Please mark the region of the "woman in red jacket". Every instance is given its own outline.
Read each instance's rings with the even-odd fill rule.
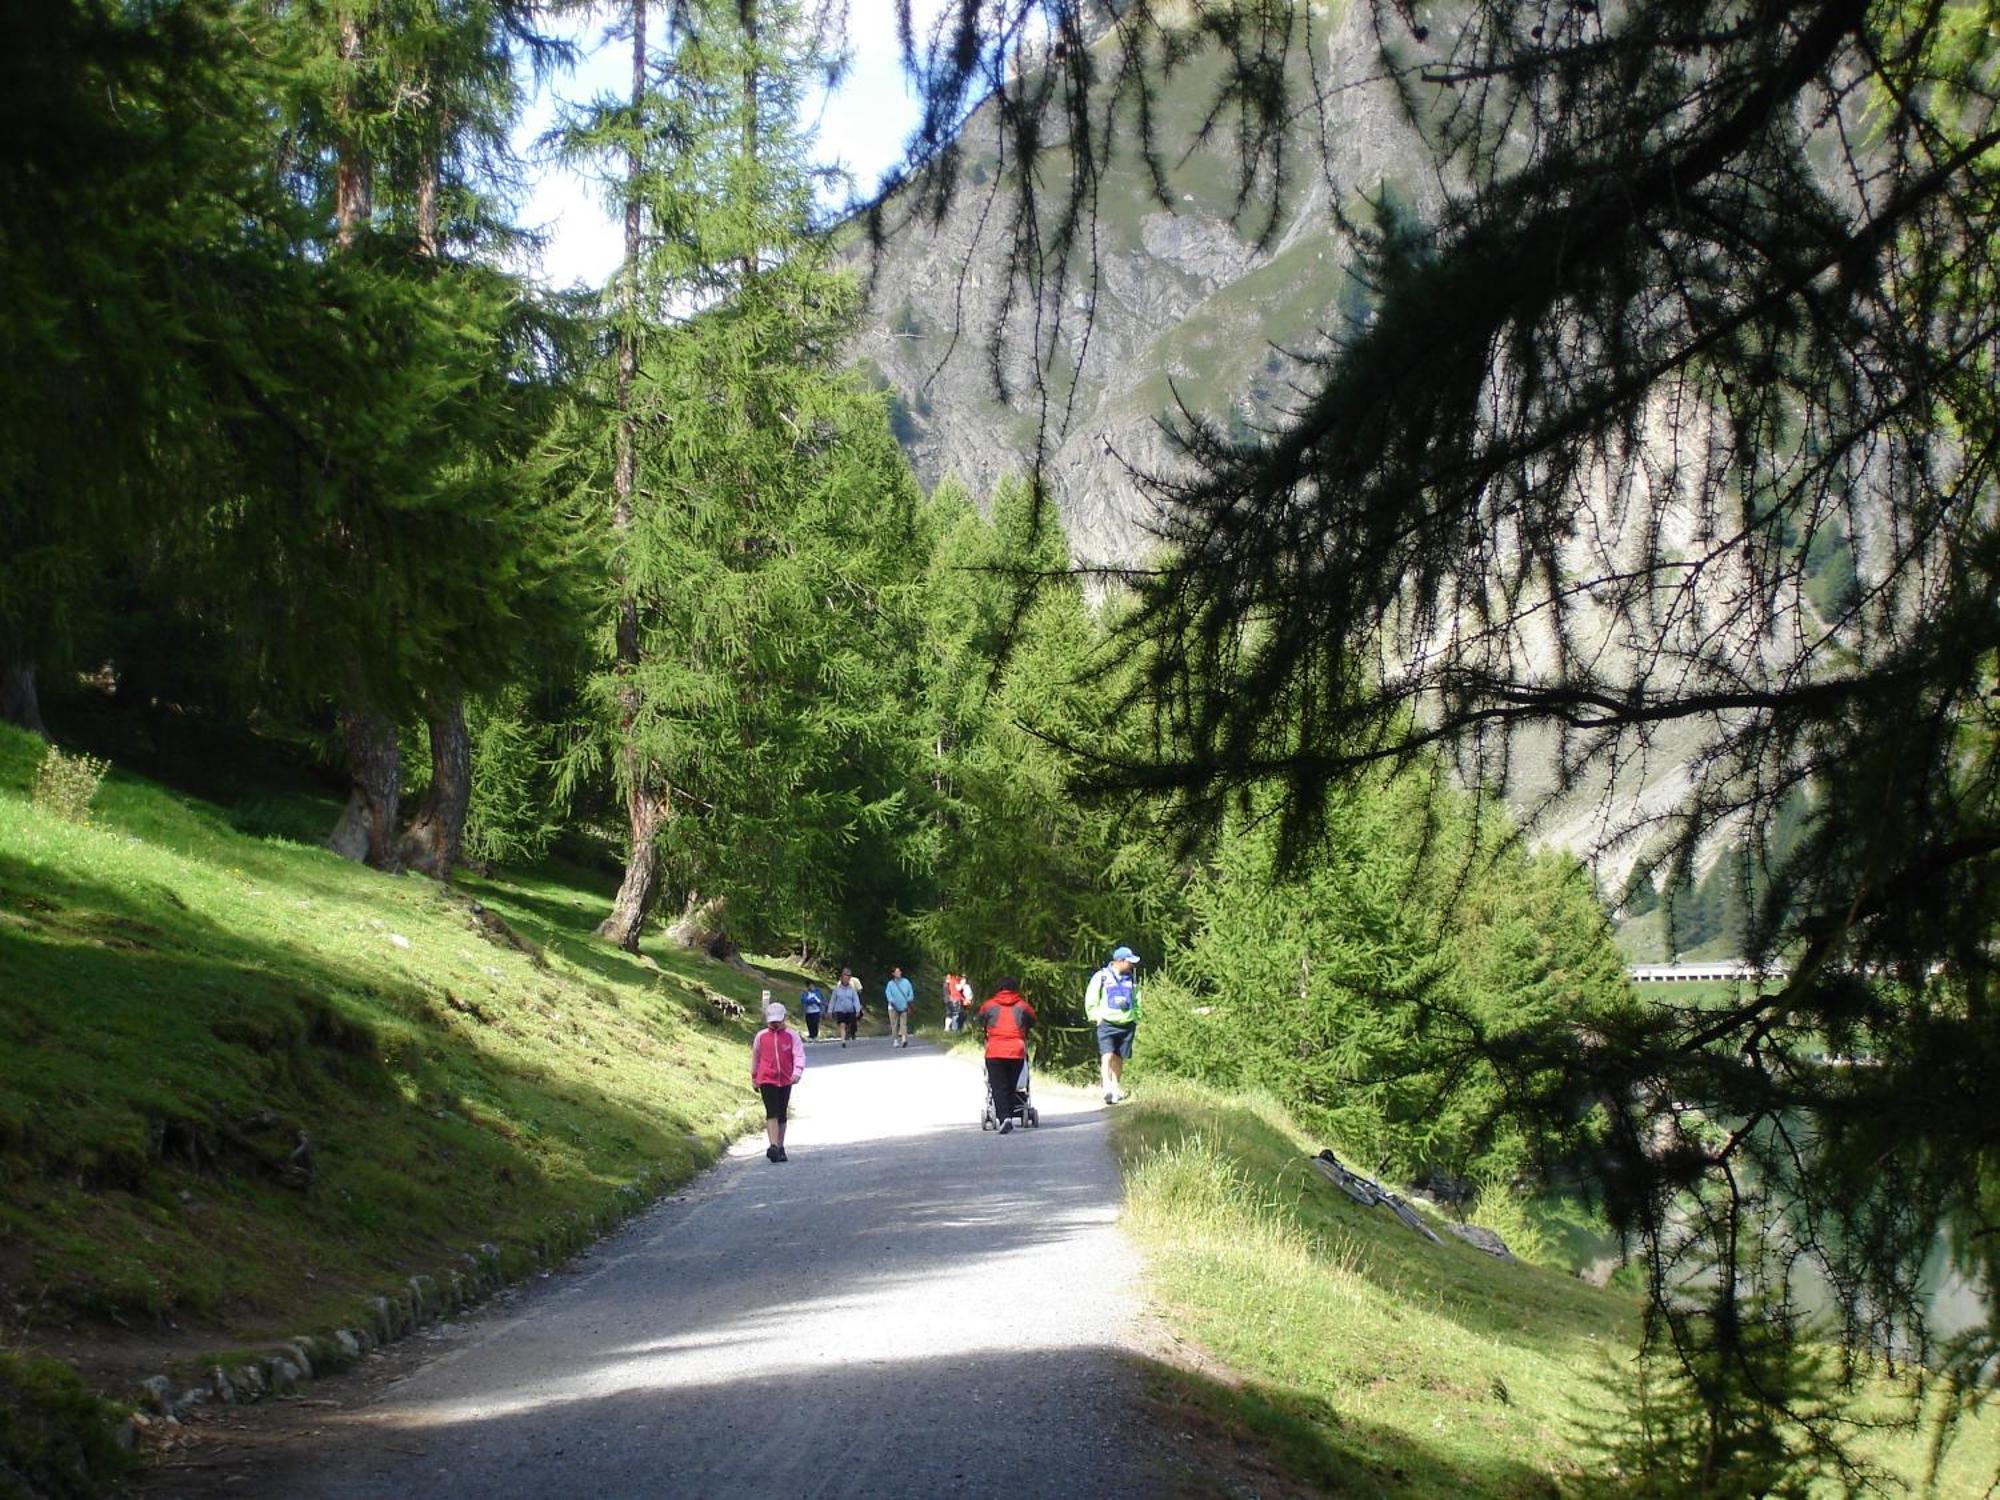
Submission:
[[[799,1035],[787,1025],[784,1004],[767,1000],[764,1013],[766,1024],[752,1039],[752,1082],[763,1098],[767,1119],[767,1160],[776,1163],[788,1161],[784,1145],[790,1093],[805,1069],[805,1050]]]
[[[1017,981],[1009,978],[998,981],[994,995],[979,1009],[976,1020],[985,1033],[985,1059],[989,1083],[1001,1134],[1010,1133],[1022,1108],[1018,1085],[1027,1055],[1026,1038],[1035,1020],[1035,1009],[1018,993]]]

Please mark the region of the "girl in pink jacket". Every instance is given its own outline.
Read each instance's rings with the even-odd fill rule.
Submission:
[[[784,1145],[790,1091],[802,1075],[806,1062],[804,1045],[797,1032],[787,1026],[785,1005],[767,999],[764,1013],[766,1025],[752,1037],[751,1049],[751,1080],[762,1096],[766,1111],[767,1159],[773,1163],[788,1161]]]

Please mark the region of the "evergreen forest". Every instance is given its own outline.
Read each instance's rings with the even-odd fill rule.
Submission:
[[[970,193],[951,144],[970,119],[994,131],[1020,309],[1065,309],[1088,278],[1092,194],[1111,151],[1147,150],[1148,109],[1201,56],[1248,244],[1278,235],[1299,169],[1284,153],[1310,6],[952,5],[901,43],[928,102],[906,174],[869,213],[829,215],[807,102],[844,58],[838,27],[803,0],[631,0],[605,9],[630,86],[568,109],[536,149],[613,206],[623,253],[603,288],[552,292],[531,274],[516,143],[529,84],[576,61],[561,7],[524,0],[28,0],[0,16],[0,785],[0,816],[89,818],[97,793],[177,852],[241,835],[299,878],[336,856],[401,908],[549,935],[506,955],[566,975],[533,1004],[566,1015],[693,958],[806,974],[1014,975],[1042,1008],[1046,1066],[1094,1077],[1083,981],[1122,942],[1145,955],[1144,1069],[1272,1104],[1381,1178],[1508,1218],[1570,1213],[1626,1256],[1642,1369],[1596,1475],[1655,1474],[1658,1494],[1741,1495],[1865,1485],[1846,1394],[1902,1360],[1936,1385],[1877,1428],[1977,1412],[1995,1378],[1993,1327],[1933,1334],[1919,1283],[1939,1251],[1991,1293],[2000,1162],[1993,1121],[1994,623],[2000,53],[1989,8],[1951,4],[1410,5],[1364,0],[1389,88],[1444,184],[1421,222],[1388,195],[1335,195],[1353,269],[1324,348],[1285,351],[1275,427],[1168,412],[1180,468],[1131,478],[1162,518],[1150,558],[1081,571],[1038,449],[987,491],[917,481],[898,439],[910,411],[849,353],[857,328],[895,304],[864,256]],[[248,1107],[183,1057],[131,1101],[83,1075],[0,1101],[0,1194],[0,1275],[15,1304],[101,1324],[223,1315],[89,1254],[91,1193],[137,1194],[162,1160],[202,1170],[206,1120]],[[165,873],[100,878],[89,841],[26,823],[0,861],[1,1041],[22,1055],[88,1028],[97,985],[129,987],[115,922],[71,942],[36,903],[98,901],[199,948],[203,898]],[[380,1078],[362,1012],[390,992],[364,965],[339,1003],[309,997],[278,943],[205,957],[203,1005],[240,1013],[284,1090],[317,1067],[441,1121],[465,1084],[412,1041]],[[1616,891],[1504,801],[1516,728],[1548,731],[1565,791],[1645,754],[1655,725],[1699,723],[1686,804],[1604,837],[1643,850]],[[1773,977],[1670,1003],[1636,992],[1613,926],[1657,912]],[[721,1070],[665,1011],[590,1022],[614,1100],[655,1044]],[[673,1130],[621,1115],[614,1170],[635,1181],[724,1113],[694,1085]],[[542,1133],[505,1099],[446,1125],[475,1161]],[[1048,435],[1054,344],[1037,344],[1009,398]],[[1795,1269],[1832,1288],[1824,1321],[1799,1313]],[[101,1065],[142,1073],[146,1049],[123,1034]]]

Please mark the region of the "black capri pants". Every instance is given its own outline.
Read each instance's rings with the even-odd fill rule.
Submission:
[[[764,1103],[767,1118],[782,1123],[786,1122],[789,1099],[792,1089],[792,1085],[763,1084],[758,1087]]]

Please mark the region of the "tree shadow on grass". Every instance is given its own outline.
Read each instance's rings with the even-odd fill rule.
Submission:
[[[224,925],[153,884],[94,877],[0,855],[0,1142],[7,1157],[6,1206],[22,1228],[14,1249],[29,1268],[16,1288],[42,1287],[67,1305],[107,1316],[162,1316],[187,1307],[193,1281],[232,1264],[245,1287],[330,1288],[344,1267],[432,1271],[482,1237],[534,1236],[539,1219],[606,1208],[617,1184],[663,1169],[683,1176],[706,1162],[720,1094],[663,1089],[641,1102],[593,1082],[586,1058],[570,1055],[560,1076],[495,1034],[523,1017],[450,1008],[450,996],[273,936]]]
[[[704,962],[693,956],[646,954],[646,963],[594,934],[596,921],[609,909],[574,905],[498,875],[463,882],[461,887],[498,914],[526,938],[576,968],[603,979],[625,984],[670,985],[670,994],[695,1021],[712,1019],[687,993],[698,983],[725,990],[732,987],[726,976],[697,977],[684,971]],[[761,983],[755,975],[735,974],[733,987],[741,999]]]
[[[1232,1382],[1150,1358],[1137,1359],[1154,1426],[1165,1437],[1177,1483],[1164,1492],[1173,1496],[1252,1494],[1265,1497],[1356,1494],[1421,1497],[1500,1497],[1505,1500],[1561,1495],[1557,1475],[1510,1457],[1473,1460],[1438,1450],[1412,1432],[1366,1421],[1305,1393],[1255,1380]]]

